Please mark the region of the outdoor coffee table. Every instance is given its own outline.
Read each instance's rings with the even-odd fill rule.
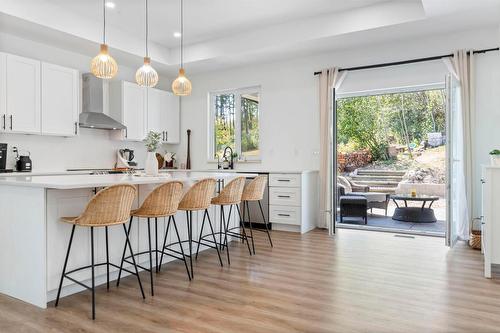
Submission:
[[[391,195],[391,198],[397,207],[394,212],[392,219],[394,220],[406,222],[429,223],[437,221],[432,206],[433,202],[439,200],[439,196],[434,196],[420,195],[414,196],[402,194],[396,195]],[[422,202],[421,207],[408,207],[408,201]],[[404,207],[400,206],[397,201],[398,200],[404,202]],[[428,207],[425,207],[427,202],[429,202]]]

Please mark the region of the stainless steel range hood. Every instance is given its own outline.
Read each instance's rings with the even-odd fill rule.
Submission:
[[[105,113],[105,104],[108,100],[108,90],[104,80],[97,78],[90,73],[82,74],[83,87],[82,102],[82,112],[79,117],[79,123],[80,127],[87,128],[118,130],[126,129],[126,126],[117,121]]]

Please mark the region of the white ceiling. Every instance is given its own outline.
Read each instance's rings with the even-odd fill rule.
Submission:
[[[299,19],[357,8],[382,2],[387,0],[184,0],[185,30],[185,40],[186,44],[219,38],[267,26],[293,21]],[[150,34],[150,39],[167,47],[176,47],[179,43],[178,39],[173,37],[173,33],[179,31],[179,16],[180,0],[149,0]],[[134,35],[139,38],[144,37],[145,0],[111,0],[116,5],[114,9],[107,9],[107,18],[110,25]],[[93,20],[102,18],[102,0],[46,0],[55,5]]]
[[[184,0],[185,10],[185,63],[190,72],[204,71],[262,61],[296,57],[301,55],[343,49],[377,42],[455,31],[462,31],[470,28],[498,26],[500,22],[500,0]],[[27,38],[34,39],[92,56],[102,37],[102,0],[0,0],[0,30]],[[144,0],[112,0],[117,6],[113,9],[107,9],[108,26],[107,41],[114,55],[120,63],[134,65],[144,56]],[[169,75],[174,74],[178,64],[178,40],[172,34],[179,30],[179,0],[149,0],[150,16],[150,54],[156,67],[161,73]]]

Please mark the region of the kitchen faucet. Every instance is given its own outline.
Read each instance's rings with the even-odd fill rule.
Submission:
[[[229,169],[234,169],[233,152],[232,148],[229,146],[228,146],[224,149],[223,158],[226,161],[228,161],[227,154],[227,150],[231,151],[230,152],[230,156]]]

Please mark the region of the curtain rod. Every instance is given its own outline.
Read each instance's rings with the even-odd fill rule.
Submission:
[[[447,57],[453,57],[453,54],[449,54],[445,55],[420,58],[412,59],[408,60],[393,62],[368,65],[339,69],[339,71],[353,71],[367,69],[379,68],[393,66],[423,62],[437,60]],[[499,46],[495,48],[492,48],[473,51],[473,54],[480,54],[493,51],[498,51],[500,50]],[[321,74],[321,70],[313,73],[317,75]]]

